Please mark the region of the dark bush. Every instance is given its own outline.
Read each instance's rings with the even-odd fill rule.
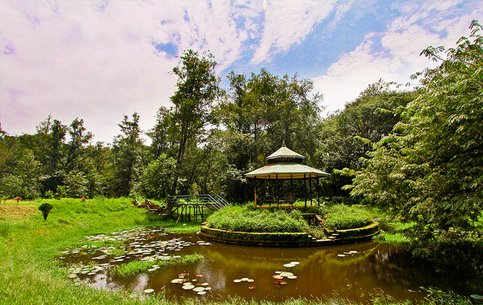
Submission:
[[[53,207],[51,204],[47,203],[44,203],[40,205],[38,209],[41,211],[43,216],[44,220],[46,220],[49,214]]]

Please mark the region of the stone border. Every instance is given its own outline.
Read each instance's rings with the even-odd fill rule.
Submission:
[[[233,231],[217,229],[202,225],[200,235],[208,240],[230,244],[251,246],[274,247],[302,247],[319,246],[334,245],[344,243],[351,243],[360,241],[369,240],[379,233],[378,222],[373,222],[367,226],[360,228],[341,230],[337,230],[331,233],[334,237],[329,239],[317,240],[307,233],[303,232],[291,233],[247,232],[237,231]]]

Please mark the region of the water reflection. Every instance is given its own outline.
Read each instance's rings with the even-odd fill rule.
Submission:
[[[171,280],[177,278],[182,273],[189,273],[191,277],[200,276],[199,281],[208,283],[212,289],[204,298],[225,299],[229,296],[236,296],[247,299],[281,301],[292,297],[317,298],[327,298],[334,295],[357,302],[369,302],[373,294],[380,291],[398,300],[408,299],[419,300],[425,295],[418,290],[420,286],[435,286],[446,290],[450,289],[465,293],[482,293],[481,288],[471,279],[465,278],[455,281],[434,272],[430,267],[413,260],[405,247],[395,247],[371,242],[323,248],[265,248],[243,247],[214,243],[208,246],[199,246],[197,235],[181,236],[184,242],[192,242],[192,246],[177,249],[176,255],[199,253],[206,258],[202,261],[193,265],[175,266],[126,278],[111,275],[107,272],[97,275],[89,280],[91,286],[103,289],[126,289],[134,291],[142,291],[147,288],[152,288],[157,292],[163,292],[166,297],[175,300],[180,300],[185,297],[198,297],[193,293],[182,290],[180,285],[172,284]],[[145,235],[137,242],[147,244],[157,240],[169,241],[177,236],[163,234]],[[66,262],[77,262],[82,261],[86,264],[99,253],[95,252],[82,257],[77,254],[66,257]],[[277,272],[288,271],[294,274],[296,279],[282,279],[286,284],[280,285],[274,278]],[[245,278],[255,279],[253,283],[235,283],[234,279]],[[288,269],[282,265],[295,261],[301,263]],[[127,256],[126,261],[133,259]]]

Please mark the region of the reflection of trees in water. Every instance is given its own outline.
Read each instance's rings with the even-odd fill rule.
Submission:
[[[433,286],[450,289],[455,289],[456,284],[469,290],[468,278],[457,284],[434,273],[431,267],[413,259],[406,248],[379,244],[374,242],[319,248],[263,248],[216,244],[204,247],[195,246],[184,248],[179,254],[199,253],[206,257],[203,261],[194,265],[184,266],[172,266],[158,273],[148,274],[149,279],[147,284],[139,276],[128,279],[115,279],[108,277],[105,284],[110,288],[119,289],[123,287],[129,290],[139,290],[141,286],[158,287],[166,285],[165,296],[175,299],[192,294],[181,292],[181,287],[168,283],[181,272],[188,272],[193,276],[200,274],[205,275],[199,282],[208,282],[213,289],[212,293],[214,297],[221,300],[228,295],[235,295],[249,299],[254,298],[258,300],[264,299],[278,301],[291,297],[301,296],[308,298],[316,297],[329,298],[334,295],[358,302],[366,301],[379,290],[399,300],[421,298],[421,294],[408,292],[408,289],[417,290],[419,286]],[[274,271],[292,271],[298,278],[292,281],[288,280],[288,285],[280,289],[275,289],[272,282]],[[253,292],[245,284],[234,284],[232,280],[243,277],[254,278],[256,288]],[[289,270],[282,265],[292,261],[299,261],[300,265]],[[357,254],[338,257],[338,254],[356,250]]]

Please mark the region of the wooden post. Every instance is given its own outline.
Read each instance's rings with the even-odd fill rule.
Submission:
[[[313,205],[312,198],[313,200],[312,196],[313,198],[312,193],[312,185],[311,180],[312,180],[309,176],[309,191],[310,201],[310,205],[311,207]]]
[[[317,177],[316,182],[317,198],[318,207],[320,207],[320,193],[319,178],[321,177]]]
[[[278,207],[279,203],[279,198],[278,194],[279,190],[278,185],[278,174],[276,174],[275,179],[275,200]]]
[[[306,209],[307,205],[307,188],[306,179],[306,175],[304,172],[304,198],[305,196],[304,201],[304,206]]]
[[[255,183],[254,190],[254,206],[256,209],[257,205],[257,184],[256,177],[254,177],[254,185]]]

